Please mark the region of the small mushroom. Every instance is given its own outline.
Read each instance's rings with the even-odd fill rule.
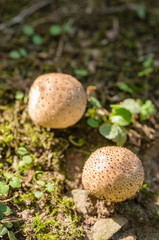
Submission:
[[[126,148],[113,146],[108,146],[110,147],[105,147],[98,149],[93,153],[91,155],[86,162],[83,169],[82,177],[82,181],[84,188],[97,198],[104,199],[108,202],[120,202],[133,197],[137,191],[141,188],[144,178],[144,170],[141,162],[139,158],[132,152]]]
[[[28,108],[29,114],[34,123],[38,124],[44,127],[53,128],[66,128],[75,124],[83,115],[85,111],[86,107],[87,97],[86,99],[86,94],[82,85],[78,80],[71,76],[66,74],[56,73],[48,73],[50,74],[45,74],[38,77],[34,82],[30,90],[29,95],[29,104]]]

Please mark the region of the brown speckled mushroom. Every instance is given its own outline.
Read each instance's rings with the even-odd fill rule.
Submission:
[[[82,181],[84,188],[90,192],[91,194],[100,199],[104,199],[108,202],[120,202],[133,197],[138,192],[141,187],[143,183],[144,177],[144,170],[141,162],[139,158],[132,152],[126,148],[113,146],[108,146],[110,147],[105,147],[98,149],[93,153],[91,155],[86,162],[83,169],[82,177]]]
[[[66,74],[56,73],[48,73],[50,74],[45,74],[38,77],[34,82],[30,90],[29,95],[29,104],[28,108],[29,114],[34,123],[38,124],[44,127],[53,128],[66,128],[75,124],[83,115],[85,111],[86,107],[86,103],[87,101],[86,94],[82,85],[78,80],[71,76]]]

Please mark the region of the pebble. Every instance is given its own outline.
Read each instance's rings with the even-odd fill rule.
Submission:
[[[32,210],[26,209],[22,211],[21,214],[21,215],[23,219],[27,219],[32,216],[31,211]]]
[[[93,240],[100,240],[98,239],[106,240],[110,239],[113,235],[114,234],[120,230],[128,221],[126,218],[120,217],[115,217],[113,218],[101,219],[97,221],[94,225],[92,231],[93,229]]]
[[[71,196],[72,194],[73,199],[78,210],[84,214],[88,213],[87,212],[86,203],[88,196],[88,192],[87,190],[75,189],[71,191]]]
[[[118,239],[121,240],[136,240],[137,239],[136,236],[132,235],[131,235]]]

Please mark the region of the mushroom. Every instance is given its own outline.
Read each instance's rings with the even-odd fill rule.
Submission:
[[[108,202],[120,202],[133,197],[137,191],[141,188],[144,178],[144,170],[141,162],[139,158],[132,152],[126,148],[113,146],[109,146],[98,149],[93,153],[91,155],[86,162],[83,169],[82,177],[82,181],[84,188],[97,198],[104,199]]]
[[[86,107],[87,97],[86,99],[86,94],[82,85],[78,80],[71,76],[66,74],[58,73],[51,73],[45,74],[40,76],[36,79],[31,87],[29,94],[29,104],[28,108],[29,114],[34,123],[38,124],[44,127],[53,128],[66,128],[75,124],[83,115],[85,111]]]

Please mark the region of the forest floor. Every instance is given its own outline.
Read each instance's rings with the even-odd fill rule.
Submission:
[[[159,127],[158,123],[159,117],[158,112],[148,120],[142,121],[137,128],[132,125],[126,128],[128,136],[125,146],[137,154],[142,161],[145,172],[145,178],[143,188],[133,199],[107,206],[102,200],[94,200],[93,210],[84,214],[76,206],[70,194],[73,189],[82,189],[81,176],[83,165],[90,154],[97,148],[116,144],[100,135],[97,128],[90,127],[87,123],[88,114],[86,113],[80,121],[70,128],[61,130],[47,129],[34,125],[28,114],[27,106],[29,89],[35,78],[42,74],[52,72],[61,72],[75,76],[91,94],[98,99],[103,107],[110,112],[110,104],[116,104],[128,98],[139,99],[143,101],[150,99],[158,111],[159,107],[159,27],[159,2],[150,0],[141,5],[136,1],[119,0],[115,1],[77,1],[61,0],[53,2],[52,0],[40,1],[31,0],[15,1],[9,0],[1,2],[0,17],[0,70],[1,74],[0,79],[0,191],[7,191],[0,197],[0,202],[6,205],[11,209],[11,213],[6,220],[13,224],[1,238],[14,240],[14,236],[7,234],[8,230],[12,232],[18,240],[31,239],[43,240],[48,239],[58,240],[65,239],[71,240],[78,239],[86,239],[93,240],[92,228],[95,222],[100,219],[111,218],[115,216],[125,217],[129,222],[110,238],[114,240],[122,239],[155,240],[159,239]],[[0,212],[0,230],[4,223]],[[91,92],[91,86],[96,86],[96,90]],[[92,201],[90,195],[88,201]],[[88,108],[92,107],[89,102]]]

